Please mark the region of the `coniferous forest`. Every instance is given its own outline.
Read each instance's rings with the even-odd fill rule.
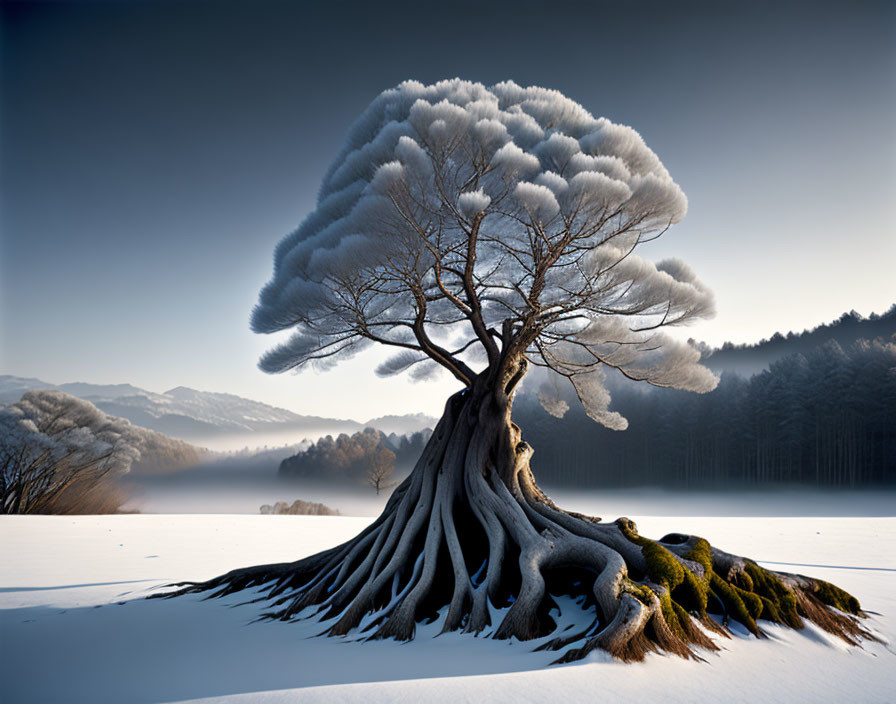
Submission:
[[[541,410],[534,394],[525,394],[516,401],[513,417],[535,450],[532,467],[542,481],[552,485],[714,487],[732,484],[796,483],[815,486],[854,487],[896,483],[896,344],[883,340],[859,340],[845,348],[832,339],[807,354],[791,354],[771,363],[767,369],[750,377],[724,371],[717,389],[702,395],[661,388],[641,389],[640,385],[620,384],[613,390],[613,407],[629,419],[629,429],[619,432],[602,428],[578,410],[570,410],[563,419],[553,418]]]

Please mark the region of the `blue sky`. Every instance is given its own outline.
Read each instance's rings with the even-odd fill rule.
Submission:
[[[312,209],[319,181],[350,124],[377,93],[409,77],[426,82],[457,76],[490,84],[505,79],[557,88],[595,113],[637,128],[687,192],[691,207],[685,220],[652,245],[656,258],[673,255],[686,259],[717,293],[718,316],[686,332],[711,343],[752,341],[780,331],[809,328],[849,310],[884,311],[896,296],[896,2],[737,3],[457,3],[213,3],[185,2],[3,3],[0,122],[0,372],[54,381],[128,382],[158,391],[179,385],[235,393],[303,412],[364,419],[384,412],[439,411],[452,382],[415,385],[401,379],[374,379],[375,356],[351,361],[326,375],[266,376],[254,368],[257,357],[272,341],[248,332],[248,313],[270,272],[273,246]]]

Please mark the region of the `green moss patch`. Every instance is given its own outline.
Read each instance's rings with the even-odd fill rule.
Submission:
[[[740,590],[724,580],[716,574],[712,573],[710,580],[712,590],[723,604],[728,615],[741,623],[752,633],[757,636],[762,635],[740,593]]]
[[[858,614],[861,609],[859,601],[854,597],[844,590],[830,583],[820,580],[815,580],[818,586],[815,596],[823,603],[850,614]]]
[[[699,564],[703,567],[706,576],[712,571],[711,546],[705,539],[699,538],[688,553],[686,557],[690,560]]]

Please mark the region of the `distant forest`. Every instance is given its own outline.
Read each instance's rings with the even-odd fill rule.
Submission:
[[[704,395],[626,384],[613,389],[613,407],[630,420],[629,428],[619,433],[597,425],[572,405],[565,418],[555,419],[541,410],[534,395],[522,395],[514,405],[514,418],[535,450],[531,466],[542,483],[560,485],[709,487],[734,484],[796,483],[820,486],[852,487],[896,482],[896,339],[858,340],[845,348],[833,339],[804,353],[791,354],[772,363],[768,369],[749,378],[725,371],[716,390]]]
[[[718,349],[704,349],[704,363],[716,372],[726,371],[735,372],[748,376],[766,369],[772,362],[792,354],[808,354],[832,339],[845,349],[860,339],[893,341],[892,337],[896,330],[896,303],[881,315],[873,313],[866,318],[853,311],[844,314],[835,321],[798,333],[791,332],[784,335],[776,332],[771,338],[761,340],[757,343],[735,345],[727,341]]]
[[[431,434],[429,430],[417,432],[409,436],[387,435],[371,427],[351,435],[343,433],[334,438],[328,434],[304,450],[283,460],[279,467],[279,476],[286,478],[325,479],[357,484],[365,483],[370,466],[370,460],[377,448],[383,446],[395,453],[396,478],[409,473],[417,459],[421,454],[426,442]]]

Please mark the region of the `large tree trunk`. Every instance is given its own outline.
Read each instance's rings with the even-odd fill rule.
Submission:
[[[597,647],[625,660],[640,659],[651,649],[695,657],[693,646],[716,649],[706,630],[724,634],[729,619],[737,620],[759,637],[762,633],[755,621],[761,618],[801,629],[804,617],[851,642],[870,635],[857,621],[863,615],[856,599],[831,584],[805,577],[767,571],[751,561],[715,549],[700,537],[671,534],[657,542],[640,537],[633,522],[623,517],[610,524],[556,507],[537,486],[528,463],[533,452],[510,419],[513,391],[526,369],[523,361],[504,380],[483,374],[474,386],[449,398],[444,414],[410,476],[396,488],[382,514],[365,531],[343,545],[296,562],[239,569],[203,584],[185,583],[174,594],[209,591],[214,597],[257,586],[271,605],[266,617],[287,620],[314,616],[328,622],[328,635],[344,635],[355,630],[371,638],[412,639],[418,622],[442,617],[444,631],[459,630],[501,638],[533,639],[551,634],[555,626],[549,614],[555,595],[568,594],[584,597],[583,608],[593,611],[593,622],[586,630],[549,639],[540,647],[565,651],[557,662],[579,659]]]

